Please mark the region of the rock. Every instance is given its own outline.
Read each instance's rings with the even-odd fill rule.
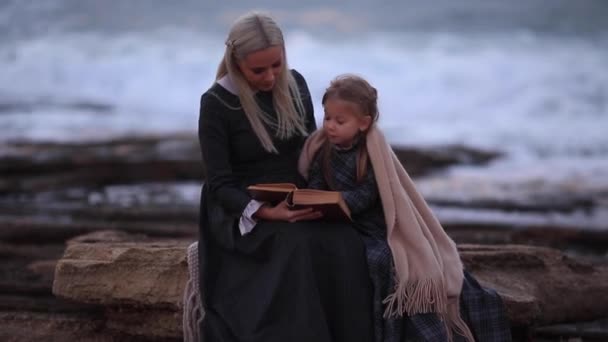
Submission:
[[[114,305],[154,306],[177,309],[181,307],[182,293],[187,279],[185,250],[189,242],[173,242],[134,243],[130,242],[110,243],[75,243],[68,246],[63,257],[57,264],[53,292],[57,295],[80,302],[93,304]]]
[[[62,255],[64,251],[64,247],[63,243],[59,244],[48,243],[44,244],[38,244],[36,240],[34,239],[28,243],[20,244],[22,243],[14,244],[4,242],[0,238],[0,258],[3,262],[10,261],[28,262],[35,260],[40,260],[59,259]],[[0,225],[0,231],[4,231],[7,227]]]
[[[608,261],[608,231],[606,230],[564,225],[540,225],[503,222],[460,222],[454,223],[447,221],[442,221],[442,226],[454,241],[460,244],[464,243],[479,244],[517,244],[556,248],[571,256],[593,260],[597,263],[604,263]]]
[[[53,313],[27,312],[0,312],[0,340],[6,342],[52,341],[106,342],[118,341],[110,333],[104,330],[104,322],[101,315],[93,315],[86,313],[81,313],[77,315],[69,315]]]
[[[497,246],[467,245],[460,245],[459,248],[464,265],[476,276],[482,285],[495,289],[504,299],[512,325],[534,326],[565,322],[580,322],[608,316],[608,276],[608,266],[585,263],[566,256],[558,250],[547,248],[516,245]]]
[[[0,294],[4,299],[0,301],[5,309],[10,301],[15,309],[20,307],[20,302],[29,302],[36,303],[36,299],[41,301],[46,297],[52,297],[51,289],[54,275],[54,263],[63,255],[64,245],[47,245],[41,246],[37,245],[7,244],[0,242]],[[12,300],[6,299],[12,296],[18,299]],[[35,298],[26,299],[27,295]]]
[[[166,339],[181,337],[181,312],[183,291],[188,277],[185,250],[190,242],[177,240],[140,243],[128,242],[82,243],[72,240],[56,269],[53,291],[59,297],[82,303],[101,305],[105,309],[106,327],[111,330],[117,331],[126,336],[145,336],[156,339]],[[106,237],[116,240],[117,236],[106,232]],[[91,241],[91,236],[81,240]]]
[[[560,338],[562,341],[564,337],[577,338],[581,341],[608,341],[608,318],[606,319],[598,320],[590,322],[585,322],[570,324],[561,324],[536,328],[534,330],[533,335],[536,337],[542,337],[555,339]]]
[[[402,146],[393,146],[393,150],[399,160],[405,168],[410,176],[414,177],[423,175],[433,170],[457,164],[473,164],[475,165],[484,164],[503,155],[496,151],[487,151],[470,147],[458,145],[446,145],[448,146],[424,147]]]
[[[174,338],[179,338],[181,333],[180,325],[182,292],[188,277],[185,253],[188,241],[161,243],[157,242],[135,243],[125,242],[71,243],[57,266],[53,291],[57,296],[79,302],[100,305],[106,309],[106,326],[129,335]],[[575,322],[607,316],[608,300],[608,271],[607,267],[582,263],[568,257],[554,249],[515,245],[501,246],[459,245],[464,264],[476,277],[482,285],[496,289],[504,299],[509,317],[514,327],[530,327],[565,322]],[[142,322],[157,322],[163,319],[164,325],[127,323],[137,321]]]
[[[167,136],[153,136],[107,141],[72,143],[16,142],[0,145],[0,193],[21,192],[35,192],[71,186],[101,186],[107,184],[160,181],[191,180],[202,180],[204,173],[201,161],[199,143],[196,137],[191,135],[171,135]],[[496,152],[489,152],[462,146],[440,146],[431,148],[393,147],[399,159],[405,164],[411,175],[420,175],[432,169],[460,163],[473,164],[484,163],[500,155]]]
[[[65,220],[61,218],[29,217],[5,217],[0,217],[0,241],[16,243],[32,242],[49,243],[55,243],[59,244],[75,236],[92,232],[106,230],[118,230],[138,234],[145,234],[150,236],[165,237],[189,237],[195,235],[198,230],[197,221],[193,221],[189,223],[180,223],[141,221],[105,221],[81,219],[71,220]]]
[[[575,253],[592,254],[599,258],[608,256],[608,189],[600,184],[580,180],[576,177],[544,177],[540,174],[521,172],[516,168],[508,169],[504,166],[486,171],[474,168],[455,168],[446,173],[436,174],[416,180],[416,185],[446,230],[459,236],[458,240],[474,243],[481,242],[477,237],[489,237],[498,239],[490,242],[544,245]],[[467,238],[466,231],[471,232],[472,239]]]
[[[56,297],[51,294],[50,286],[45,291],[49,293],[40,294],[26,293],[22,294],[16,293],[0,294],[0,313],[17,312],[24,312],[55,313],[61,314],[76,313],[80,314],[94,312],[103,312],[103,308],[99,307],[71,301]]]
[[[145,241],[148,237],[143,234],[130,234],[122,231],[106,230],[101,231],[97,231],[87,234],[78,236],[66,241],[66,245],[86,243],[109,242],[130,242]]]
[[[69,303],[64,300],[55,297],[52,293],[52,286],[56,262],[62,255],[64,251],[64,245],[44,244],[6,244],[0,242],[0,312],[5,311],[12,312],[28,310],[32,312],[61,312],[82,311],[84,305]]]
[[[67,143],[53,142],[13,142],[0,145],[0,173],[8,175],[22,173],[42,173],[103,166],[107,166],[115,164],[131,164],[136,165],[141,162],[178,161],[185,161],[200,160],[200,151],[196,137],[191,135],[176,135],[158,136],[150,135],[104,141]],[[199,165],[196,171],[201,170]]]
[[[130,307],[126,308],[125,307],[115,308],[111,307],[106,309],[105,316],[109,319],[105,322],[107,328],[119,334],[128,335],[130,338],[140,336],[152,337],[154,340],[161,339],[165,341],[173,339],[181,341],[182,333],[182,314],[181,310],[157,308],[153,309],[137,307],[137,308]]]
[[[44,283],[52,284],[57,261],[58,260],[38,260],[31,263],[26,266],[28,270],[35,274],[39,275]]]
[[[79,185],[90,185],[97,186],[106,184],[164,180],[201,179],[203,175],[198,142],[192,135],[175,135],[162,137],[142,137],[101,142],[77,143],[13,143],[0,146],[0,172],[3,176],[0,182],[0,193],[41,191],[55,188]]]
[[[441,198],[425,197],[429,204],[437,206],[456,208],[461,208],[485,210],[495,210],[503,212],[521,212],[550,213],[556,212],[567,213],[572,213],[577,211],[590,212],[593,208],[595,204],[592,196],[576,196],[560,193],[556,193],[550,196],[531,198],[534,196],[518,198],[493,198],[465,199]]]

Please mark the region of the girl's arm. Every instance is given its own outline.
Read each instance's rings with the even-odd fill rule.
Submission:
[[[307,188],[313,189],[324,190],[328,190],[329,188],[326,183],[322,172],[320,163],[319,158],[315,158],[310,168],[309,172],[309,176],[307,186]]]
[[[352,214],[357,214],[365,211],[376,205],[380,199],[379,192],[372,167],[368,164],[366,175],[364,179],[354,190],[342,191],[342,195]]]

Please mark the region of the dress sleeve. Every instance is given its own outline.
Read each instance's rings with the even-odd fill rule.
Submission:
[[[265,203],[255,200],[251,200],[247,206],[244,210],[239,221],[239,230],[241,235],[245,235],[251,232],[255,228],[257,221],[253,216],[259,209]]]
[[[199,118],[199,128],[198,132],[202,158],[206,172],[206,184],[210,193],[228,213],[234,216],[240,216],[245,208],[251,200],[250,196],[247,193],[241,186],[239,179],[234,176],[230,162],[230,147],[228,125],[225,121],[226,107],[211,95],[204,93],[201,99]]]

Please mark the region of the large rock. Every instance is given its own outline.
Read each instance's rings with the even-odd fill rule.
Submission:
[[[61,306],[59,301],[52,295],[51,289],[56,261],[63,255],[64,245],[11,244],[7,244],[0,241],[0,311],[9,310],[32,310],[39,311],[56,304]],[[0,230],[5,229],[0,225]]]
[[[125,139],[117,139],[110,141],[70,143],[37,143],[29,142],[6,144],[0,144],[0,172],[3,176],[0,182],[0,192],[37,191],[79,185],[96,185],[173,179],[202,179],[202,170],[198,142],[193,135],[174,135],[170,136],[154,136]]]
[[[75,243],[68,245],[63,258],[57,264],[53,289],[54,294],[81,302],[109,306],[139,306],[168,308],[176,310],[181,307],[182,292],[187,280],[186,248],[189,242],[160,242],[138,243],[131,242],[109,243]]]
[[[570,258],[556,249],[518,245],[459,245],[461,257],[467,269],[484,285],[496,289],[505,302],[512,325],[519,326],[531,326],[546,325],[561,322],[578,322],[608,317],[608,267],[604,265],[594,265]]]
[[[34,192],[74,186],[100,186],[106,184],[135,183],[139,182],[189,180],[200,180],[204,175],[200,154],[199,142],[195,135],[185,134],[136,137],[103,141],[68,143],[34,142],[17,142],[0,144],[0,194],[14,192]],[[434,169],[461,163],[470,164],[481,164],[500,156],[499,152],[485,151],[470,147],[449,145],[423,148],[408,146],[393,147],[398,157],[406,166],[411,175],[419,175]]]
[[[190,242],[181,240],[146,242],[97,242],[104,239],[114,241],[132,240],[123,233],[98,232],[70,240],[63,257],[56,267],[53,291],[57,296],[81,303],[100,305],[104,308],[105,328],[115,336],[137,336],[163,340],[178,339],[181,335],[181,317],[182,295],[188,276],[185,250]]]
[[[66,240],[84,234],[108,230],[117,230],[134,234],[142,234],[159,237],[192,237],[198,229],[195,221],[188,223],[179,222],[145,221],[132,221],[126,220],[106,221],[90,219],[81,219],[66,221],[63,217],[53,218],[37,217],[33,218],[23,217],[0,217],[0,244],[4,241],[11,243],[36,242],[43,244],[55,243],[62,244]]]
[[[106,342],[118,341],[115,337],[105,331],[105,321],[96,316],[89,313],[69,314],[23,311],[12,311],[10,312],[0,312],[0,341],[9,342],[50,341]]]
[[[480,222],[468,221],[456,222],[442,221],[442,225],[450,237],[458,244],[496,244],[503,245],[507,244],[530,245],[554,248],[562,251],[578,259],[595,260],[596,263],[606,263],[608,254],[608,229],[596,229],[557,223],[544,225],[538,224],[526,224],[498,220],[494,222]]]
[[[391,146],[399,160],[406,169],[410,176],[414,177],[423,175],[433,170],[453,165],[460,164],[480,165],[488,163],[492,160],[503,156],[503,152],[486,150],[459,145],[446,145],[442,146],[427,147],[415,146]]]
[[[130,242],[114,242],[80,243],[75,241],[68,246],[63,258],[57,264],[53,291],[56,295],[79,302],[105,306],[105,327],[127,335],[154,338],[179,338],[181,333],[181,307],[182,293],[188,277],[185,253],[188,241],[134,243]],[[572,259],[553,249],[515,245],[499,246],[461,245],[461,256],[466,266],[484,286],[495,288],[504,299],[510,320],[515,327],[528,327],[563,322],[576,322],[608,316],[608,269],[604,266],[585,264]],[[140,322],[134,324],[124,322]]]

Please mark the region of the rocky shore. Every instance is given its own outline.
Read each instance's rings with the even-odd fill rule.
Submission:
[[[159,341],[180,339],[181,294],[186,278],[185,246],[196,240],[198,199],[203,173],[196,137],[187,135],[152,136],[103,142],[70,144],[13,142],[0,144],[0,299],[0,341],[27,341],[43,339],[62,341]],[[530,225],[502,220],[455,220],[439,215],[446,230],[459,244],[465,265],[485,284],[498,290],[507,304],[516,340],[557,341],[573,337],[583,341],[608,340],[607,265],[608,229],[597,229],[558,222]],[[483,164],[501,156],[500,151],[483,151],[463,146],[442,146],[424,149],[402,147],[394,148],[411,175],[417,177],[457,164]],[[476,211],[489,210],[506,212],[521,211],[543,215],[583,208],[592,212],[600,203],[562,194],[559,201],[539,201],[532,197],[516,201],[456,201],[444,198],[428,199],[437,210],[458,208]]]
[[[151,339],[181,339],[181,316],[183,290],[188,278],[185,251],[190,241],[135,241],[126,234],[108,231],[101,233],[95,233],[70,241],[63,257],[57,264],[53,291],[57,296],[77,302],[96,306],[101,310],[96,317],[103,330],[112,332],[113,336],[125,337],[134,336]],[[608,267],[584,263],[568,257],[555,249],[518,245],[479,245],[461,244],[459,248],[465,265],[483,285],[497,290],[504,300],[514,333],[524,340],[532,334],[536,336],[548,335],[546,326],[563,322],[572,322],[596,319],[606,314],[608,299],[604,294],[608,291]],[[544,330],[529,331],[530,327],[542,326]]]

